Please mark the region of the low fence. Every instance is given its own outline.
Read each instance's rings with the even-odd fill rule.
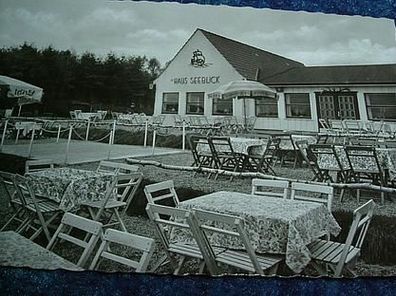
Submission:
[[[118,137],[119,142],[125,144],[151,146],[153,155],[159,138],[167,139],[176,137],[181,138],[180,142],[177,147],[173,143],[171,147],[178,148],[183,150],[187,149],[186,139],[188,133],[198,133],[206,135],[213,134],[224,134],[224,128],[211,126],[195,126],[189,125],[184,121],[178,126],[166,126],[150,122],[148,116],[144,123],[136,124],[121,122],[114,120],[99,121],[83,120],[50,120],[35,118],[18,118],[5,119],[1,123],[2,130],[0,130],[1,135],[0,152],[3,150],[4,145],[11,144],[17,144],[22,134],[25,138],[30,140],[27,153],[29,159],[32,155],[32,151],[35,141],[41,138],[55,139],[54,142],[59,143],[61,138],[67,139],[65,153],[65,163],[68,163],[71,141],[73,139],[84,141],[106,142],[109,146],[109,152],[108,157],[110,158],[112,147],[115,143],[117,131],[124,135],[125,132],[130,134],[139,133],[143,133],[143,143],[137,142],[127,143]]]

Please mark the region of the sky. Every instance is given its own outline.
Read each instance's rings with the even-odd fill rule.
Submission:
[[[315,13],[281,11],[277,10],[198,5],[193,4],[159,3],[124,1],[84,0],[0,0],[0,47],[18,46],[26,42],[40,48],[51,46],[60,50],[70,49],[79,54],[89,51],[102,57],[110,53],[118,55],[132,56],[137,55],[157,58],[162,65],[171,60],[195,30],[199,28],[293,59],[308,65],[373,64],[396,63],[396,55],[395,24],[390,19]]]

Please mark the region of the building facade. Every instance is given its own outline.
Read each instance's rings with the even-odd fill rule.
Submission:
[[[240,121],[244,115],[243,100],[236,98],[230,100],[210,99],[207,94],[215,90],[220,86],[234,80],[255,80],[263,83],[277,91],[278,97],[274,99],[267,98],[246,100],[246,117],[256,116],[256,129],[315,131],[319,129],[318,118],[331,119],[382,120],[396,123],[396,64],[380,65],[324,66],[308,67],[301,63],[203,30],[198,28],[179,51],[161,74],[154,82],[156,89],[154,115],[165,114],[169,123],[175,115],[188,116],[206,116],[210,119],[223,116],[234,116]]]

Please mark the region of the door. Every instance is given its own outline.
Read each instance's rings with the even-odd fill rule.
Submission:
[[[336,93],[317,93],[316,95],[317,99],[318,119],[334,120],[355,119],[359,119],[359,116],[356,93],[348,93],[338,92]]]

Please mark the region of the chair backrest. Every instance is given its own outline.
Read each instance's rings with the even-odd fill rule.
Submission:
[[[154,252],[155,242],[152,238],[149,238],[113,229],[107,229],[102,237],[102,242],[90,266],[89,270],[97,269],[100,263],[100,259],[104,258],[130,267],[134,268],[136,272],[145,272],[148,266],[150,260]],[[129,248],[133,252],[127,252],[133,254],[136,250],[142,253],[139,259],[137,260],[130,259],[115,252],[116,248],[112,248],[114,244]]]
[[[342,171],[346,169],[342,164],[335,150],[334,145],[330,144],[312,144],[308,146],[308,151],[315,156],[319,168],[325,170],[337,170]],[[329,163],[334,165],[329,167]],[[327,160],[321,162],[322,158],[323,159]]]
[[[16,189],[14,182],[14,174],[8,172],[0,171],[0,185],[3,189],[3,192],[7,195],[8,201],[12,201],[15,197]]]
[[[317,202],[325,204],[330,212],[331,212],[333,198],[334,196],[334,190],[332,186],[325,185],[309,184],[302,183],[296,182],[291,182],[291,200],[300,200]]]
[[[227,237],[227,241],[233,241],[238,249],[241,247],[246,251],[251,261],[251,272],[255,272],[262,275],[264,273],[255,253],[253,246],[251,244],[244,227],[244,222],[241,218],[229,215],[195,209],[193,210],[193,214],[198,224],[198,227],[193,229],[198,229],[203,237],[209,248],[212,249],[211,253],[214,254],[213,248],[215,244],[209,238],[211,235]]]
[[[252,180],[252,194],[255,195],[259,195],[277,197],[286,198],[288,197],[288,193],[289,183],[290,182],[282,180],[278,180],[260,179],[256,178]],[[278,189],[277,192],[272,192],[277,189]],[[281,191],[278,190],[281,189]]]
[[[27,205],[32,203],[33,202],[35,210],[39,213],[41,214],[40,208],[37,205],[37,200],[33,191],[29,183],[27,178],[18,174],[17,174],[15,175],[14,176],[14,183],[16,191],[17,196],[20,200],[22,206],[27,206]]]
[[[127,210],[141,183],[143,179],[143,174],[139,172],[135,172],[135,173],[126,174],[122,174],[117,176],[117,183],[115,186],[118,195],[117,200],[127,203],[123,211],[124,212]]]
[[[179,203],[179,199],[178,197],[175,189],[173,180],[167,180],[169,181],[165,181],[145,186],[144,191],[145,195],[147,199],[148,203],[157,204],[161,201],[167,200],[171,200],[172,201],[174,206],[177,206]]]
[[[139,166],[122,163],[113,162],[109,161],[100,161],[100,162],[97,168],[97,172],[111,172],[117,174],[122,173],[126,174],[136,172],[140,171],[139,170]]]
[[[377,156],[375,147],[369,146],[346,146],[345,151],[351,168],[353,172],[362,173],[372,173],[381,174],[383,173]]]
[[[263,156],[276,156],[277,152],[279,151],[279,147],[281,140],[280,138],[276,137],[271,137],[268,141]]]
[[[375,205],[374,201],[371,200],[354,210],[353,215],[353,220],[346,239],[343,250],[341,254],[339,262],[337,265],[335,273],[336,276],[341,276],[342,272],[344,266],[351,246],[361,249],[363,243],[371,220],[373,216],[373,213]]]
[[[245,127],[247,131],[253,131],[254,129],[257,118],[255,116],[251,116],[246,119],[246,127]]]
[[[344,127],[347,132],[361,132],[362,128],[362,127],[359,121],[357,120],[344,120],[343,123]]]
[[[326,129],[330,129],[330,125],[329,124],[326,120],[326,119],[321,118],[320,117],[319,122],[322,128]]]
[[[84,250],[77,263],[78,267],[83,267],[94,248],[98,240],[101,235],[102,229],[102,223],[85,218],[71,213],[65,213],[62,218],[61,223],[46,248],[46,249],[51,250],[54,246],[57,240],[61,239],[83,248]],[[86,241],[75,236],[72,236],[70,230],[74,228],[84,232],[90,235],[90,239]]]
[[[174,235],[180,232],[184,234],[184,237],[189,237],[191,241],[184,241],[188,244],[197,245],[209,271],[212,275],[217,273],[216,265],[214,262],[214,254],[208,254],[207,245],[203,242],[203,238],[198,230],[193,228],[198,226],[191,220],[193,219],[191,211],[184,209],[168,207],[149,203],[146,208],[146,211],[150,219],[155,225],[157,233],[159,236],[162,244],[168,254],[172,252],[177,253],[179,249],[181,255],[192,255],[192,257],[197,257],[197,253],[190,253],[189,249],[177,248],[172,248],[172,243],[170,240],[170,234]]]
[[[199,157],[199,153],[200,154],[197,148],[198,145],[208,145],[206,146],[210,149],[208,138],[208,137],[200,135],[194,134],[189,134],[187,137],[187,141],[193,156],[195,165],[196,164],[199,164],[200,161]]]
[[[43,170],[48,169],[53,169],[54,167],[54,161],[51,159],[42,159],[38,160],[27,160],[25,163],[25,173],[29,173],[31,172]]]
[[[221,136],[211,136],[213,137],[209,137],[209,142],[210,148],[214,157],[220,156],[225,154],[230,155],[230,154],[234,154],[234,151],[229,137]]]
[[[341,132],[345,131],[345,128],[342,120],[329,120],[329,121],[331,128],[332,129],[336,131],[343,131]]]

